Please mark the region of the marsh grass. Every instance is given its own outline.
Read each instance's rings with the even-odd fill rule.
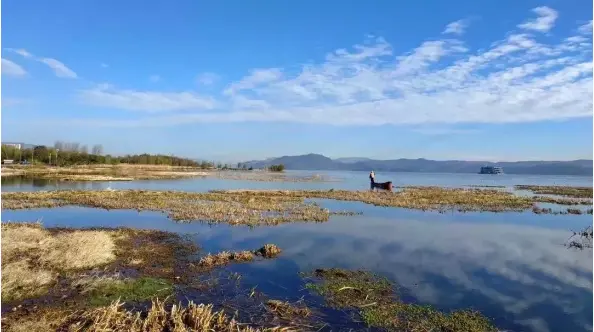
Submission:
[[[592,199],[593,195],[593,187],[582,187],[560,186],[547,186],[525,185],[518,185],[514,187],[519,190],[526,190],[531,191],[536,194],[547,194],[563,196],[571,197],[576,198],[588,198]]]
[[[472,332],[497,331],[490,321],[479,313],[471,310],[459,310],[446,314],[427,306],[405,303],[401,302],[396,295],[394,287],[387,279],[366,271],[354,271],[332,268],[334,269],[317,269],[313,273],[304,275],[313,282],[306,283],[306,287],[324,297],[329,306],[339,309],[355,309],[366,324],[371,327],[380,328],[392,331],[463,331]]]
[[[488,211],[492,212],[513,211],[521,211],[532,208],[533,200],[528,197],[521,197],[505,191],[492,189],[421,187],[406,187],[397,192],[350,191],[342,190],[301,190],[293,191],[271,190],[245,190],[211,191],[211,193],[230,194],[248,197],[257,197],[280,198],[278,197],[309,199],[314,198],[331,199],[347,201],[356,201],[381,206],[407,208],[413,209],[445,211],[449,210],[466,211]]]
[[[142,279],[135,281],[123,281],[116,277],[105,277],[110,271],[133,270],[138,274],[171,280],[181,276],[185,276],[187,263],[198,248],[182,240],[179,236],[171,233],[156,231],[124,229],[90,229],[82,230],[54,228],[50,229],[43,228],[40,223],[29,223],[3,222],[1,227],[2,231],[2,303],[43,296],[61,279],[73,278],[79,282],[73,284],[73,288],[78,288],[84,293],[92,289],[104,288],[108,285],[119,285],[133,293],[138,289],[146,289],[154,279]],[[104,275],[89,277],[82,272],[98,269],[105,271]]]
[[[45,208],[72,205],[109,209],[125,209],[161,211],[167,211],[170,218],[179,221],[203,221],[213,223],[225,222],[234,225],[242,224],[253,225],[265,224],[272,225],[290,221],[312,221],[321,222],[329,220],[330,212],[314,203],[305,203],[303,199],[298,197],[278,197],[215,193],[195,193],[168,191],[123,190],[119,191],[79,191],[62,190],[58,191],[2,193],[2,209],[11,209]]]

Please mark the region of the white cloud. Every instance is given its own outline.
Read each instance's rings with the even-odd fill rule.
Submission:
[[[160,81],[161,77],[158,75],[151,75],[149,78],[150,82],[151,82],[155,83]]]
[[[2,58],[1,60],[1,64],[2,74],[9,75],[7,76],[21,77],[25,76],[27,73],[21,66],[9,60]]]
[[[118,90],[106,84],[102,84],[92,89],[82,91],[80,96],[85,103],[96,106],[103,107],[136,111],[155,112],[169,111],[188,110],[211,109],[215,107],[216,103],[212,98],[200,96],[190,92],[164,92],[146,91],[124,90]]]
[[[199,84],[207,86],[211,85],[218,81],[220,78],[217,74],[211,73],[203,73],[199,75],[198,75],[197,79],[196,79]]]
[[[546,6],[542,6],[540,7],[535,7],[532,11],[538,15],[538,18],[534,19],[518,25],[518,27],[524,29],[528,30],[532,30],[542,32],[547,32],[553,27],[555,22],[558,17],[558,12]]]
[[[387,124],[444,125],[467,123],[512,123],[575,118],[592,116],[592,34],[560,36],[559,42],[548,44],[538,41],[530,33],[509,31],[505,37],[480,50],[472,50],[462,41],[453,37],[425,41],[411,51],[397,54],[386,40],[374,37],[349,49],[340,49],[330,53],[320,62],[307,64],[298,69],[268,68],[253,69],[244,77],[228,85],[216,98],[200,96],[190,92],[178,93],[102,90],[94,89],[86,92],[94,104],[124,109],[165,110],[200,110],[200,112],[177,115],[170,118],[140,119],[136,122],[126,122],[121,125],[168,125],[184,122],[241,122],[248,121],[313,123],[317,124],[374,126]],[[537,11],[546,14],[553,9],[548,9]],[[117,125],[110,120],[106,124]]]
[[[591,19],[589,22],[583,25],[578,28],[578,31],[583,34],[587,34],[592,35],[593,31],[593,22]]]
[[[108,68],[109,66],[109,65],[105,63],[101,63],[100,66],[103,68]]]
[[[468,25],[468,21],[466,20],[457,20],[459,21],[455,21],[448,24],[442,33],[445,34],[451,34],[462,35],[465,31]]]
[[[36,57],[32,54],[24,49],[17,49],[7,48],[6,50],[20,55],[28,59],[32,59],[46,65],[52,69],[57,77],[64,78],[77,78],[77,74],[69,68],[63,63],[55,59],[51,58]]]
[[[269,83],[273,82],[279,79],[282,75],[281,69],[275,68],[271,68],[269,69],[253,69],[250,74],[241,80],[230,85],[224,92],[225,94],[229,95],[242,90],[250,89],[262,84]]]
[[[77,74],[73,71],[67,67],[61,62],[55,59],[51,58],[42,58],[37,61],[39,61],[45,64],[51,68],[54,72],[57,77],[64,78],[77,78]]]

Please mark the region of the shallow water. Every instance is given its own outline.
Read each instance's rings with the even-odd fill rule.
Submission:
[[[187,179],[163,180],[91,182],[68,182],[44,179],[2,178],[2,191],[22,191],[80,189],[91,190],[102,190],[107,188],[118,189],[180,190],[185,191],[202,191],[226,189],[329,189],[364,190],[369,188],[368,172],[346,171],[286,171],[287,176],[309,176],[318,174],[341,181],[323,182],[273,182],[221,179],[214,177],[206,177]],[[394,186],[408,186],[412,185],[425,186],[462,187],[471,185],[494,186],[503,186],[509,189],[516,185],[549,185],[592,186],[593,177],[575,176],[500,175],[460,174],[442,173],[377,173],[375,179],[379,182],[392,181]]]
[[[240,272],[245,287],[254,287],[272,297],[294,301],[308,293],[297,273],[323,267],[364,268],[387,276],[399,285],[404,299],[433,305],[444,310],[472,307],[491,317],[500,329],[515,331],[583,331],[592,329],[592,251],[567,250],[563,245],[570,233],[592,223],[592,215],[536,215],[532,213],[441,213],[371,206],[365,203],[319,200],[320,204],[333,210],[363,211],[361,216],[333,216],[328,223],[292,223],[276,226],[254,228],[197,223],[181,224],[167,219],[166,214],[152,212],[112,211],[75,207],[2,212],[2,221],[17,220],[28,221],[41,218],[45,226],[64,226],[79,227],[102,226],[112,227],[121,226],[167,230],[191,235],[201,247],[203,253],[231,250],[254,249],[266,243],[275,243],[284,250],[280,258],[247,264],[230,265],[230,270]],[[199,191],[238,188],[330,188],[367,189],[366,177],[361,182],[354,172],[323,173],[345,178],[341,183],[299,183],[259,182],[206,179],[161,181],[110,182],[111,189],[133,188]],[[591,186],[592,177],[516,177],[507,180],[504,176],[399,173],[397,185],[445,185],[452,186],[479,185],[550,184]],[[49,190],[57,188],[55,184],[33,187],[33,183],[10,186],[3,180],[2,190]],[[106,183],[67,183],[80,189],[101,189],[107,187]]]

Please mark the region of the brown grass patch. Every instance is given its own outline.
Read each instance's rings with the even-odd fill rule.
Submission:
[[[2,300],[7,301],[20,299],[44,294],[47,290],[47,286],[55,282],[59,271],[70,271],[104,265],[115,260],[115,248],[113,240],[109,234],[95,231],[79,231],[68,234],[52,234],[39,224],[23,223],[2,223]]]

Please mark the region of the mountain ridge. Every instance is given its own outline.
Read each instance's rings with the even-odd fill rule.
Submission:
[[[387,160],[379,160],[367,158],[353,157],[332,159],[323,155],[311,153],[306,155],[285,156],[258,161],[244,162],[250,166],[256,168],[262,168],[276,164],[283,164],[287,170],[316,170],[373,171],[444,173],[478,173],[481,166],[498,166],[503,167],[504,173],[513,174],[558,175],[593,175],[592,160],[582,159],[567,161],[529,161],[499,162],[452,160],[432,160],[423,158],[411,159],[402,158]]]

